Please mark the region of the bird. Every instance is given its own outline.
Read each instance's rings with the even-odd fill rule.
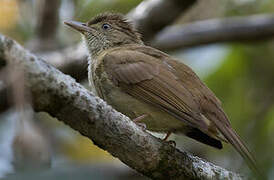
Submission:
[[[171,133],[182,134],[204,144],[220,149],[223,148],[222,142],[230,143],[239,153],[254,172],[259,172],[255,159],[237,133],[233,130],[228,118],[222,107],[221,102],[215,95],[200,79],[190,67],[167,54],[159,50],[144,44],[140,34],[129,20],[119,13],[107,13],[98,14],[89,21],[85,23],[74,21],[64,21],[65,24],[78,31],[83,35],[89,54],[88,79],[95,87],[97,95],[104,100],[115,109],[132,119],[137,123],[144,123],[148,130],[167,134],[164,140],[166,140]]]

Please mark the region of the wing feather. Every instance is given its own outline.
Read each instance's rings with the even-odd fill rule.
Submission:
[[[112,77],[114,82],[118,82],[118,84],[124,91],[132,96],[143,100],[158,107],[175,116],[186,124],[195,127],[199,127],[205,131],[207,130],[208,126],[201,117],[199,105],[194,99],[191,94],[178,79],[178,77],[167,68],[165,64],[155,58],[139,52],[129,51],[124,51],[122,58],[119,52],[113,52],[105,55],[104,60],[105,68],[110,77]]]
[[[211,90],[207,87],[189,67],[174,60],[164,53],[150,47],[139,46],[133,46],[134,49],[129,48],[120,52],[119,50],[110,52],[104,56],[104,62],[106,70],[109,76],[112,77],[113,82],[118,82],[118,86],[127,93],[136,98],[142,99],[146,102],[158,107],[162,109],[188,125],[198,129],[210,136],[212,135],[218,137],[217,128],[227,142],[228,140],[244,158],[253,170],[258,171],[253,157],[234,130],[232,129],[227,117],[221,107],[221,103]]]

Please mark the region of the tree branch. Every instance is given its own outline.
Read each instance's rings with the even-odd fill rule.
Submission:
[[[135,25],[137,29],[141,32],[143,36],[143,40],[147,42],[153,39],[154,35],[164,28],[166,26],[170,24],[177,18],[185,11],[194,4],[195,4],[197,0],[188,0],[184,1],[180,0],[147,0],[145,1],[144,1],[129,13],[127,16]],[[169,13],[164,13],[167,12]]]
[[[25,50],[14,41],[0,35],[0,59],[7,61],[10,64],[23,68],[26,79],[26,87],[31,91],[33,107],[37,111],[44,111],[57,118],[93,141],[99,147],[106,150],[129,166],[141,173],[154,179],[242,179],[239,175],[214,165],[199,158],[191,155],[186,152],[181,152],[172,146],[151,135],[139,127],[127,117],[116,111],[99,98],[95,96],[69,76],[65,75],[44,61]]]
[[[234,17],[230,18],[218,19],[206,20],[183,25],[179,25],[168,27],[157,35],[154,40],[151,44],[155,47],[164,50],[173,50],[186,47],[194,46],[211,43],[222,42],[250,40],[260,40],[268,38],[273,37],[274,33],[274,15],[270,14],[271,15],[256,15],[245,17]]]

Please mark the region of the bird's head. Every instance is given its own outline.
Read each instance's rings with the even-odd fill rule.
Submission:
[[[89,51],[93,55],[97,55],[103,50],[128,44],[135,44],[133,43],[143,44],[140,35],[134,28],[131,23],[126,20],[121,14],[108,13],[104,13],[97,16],[93,18],[89,21],[87,23],[83,23],[74,21],[67,21],[64,23],[75,29],[83,34]]]

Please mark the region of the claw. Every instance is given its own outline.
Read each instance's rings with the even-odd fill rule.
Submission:
[[[175,148],[176,146],[176,142],[172,140],[168,141],[166,142]]]
[[[144,123],[137,123],[139,122],[135,123],[144,130],[146,130],[146,124]]]

